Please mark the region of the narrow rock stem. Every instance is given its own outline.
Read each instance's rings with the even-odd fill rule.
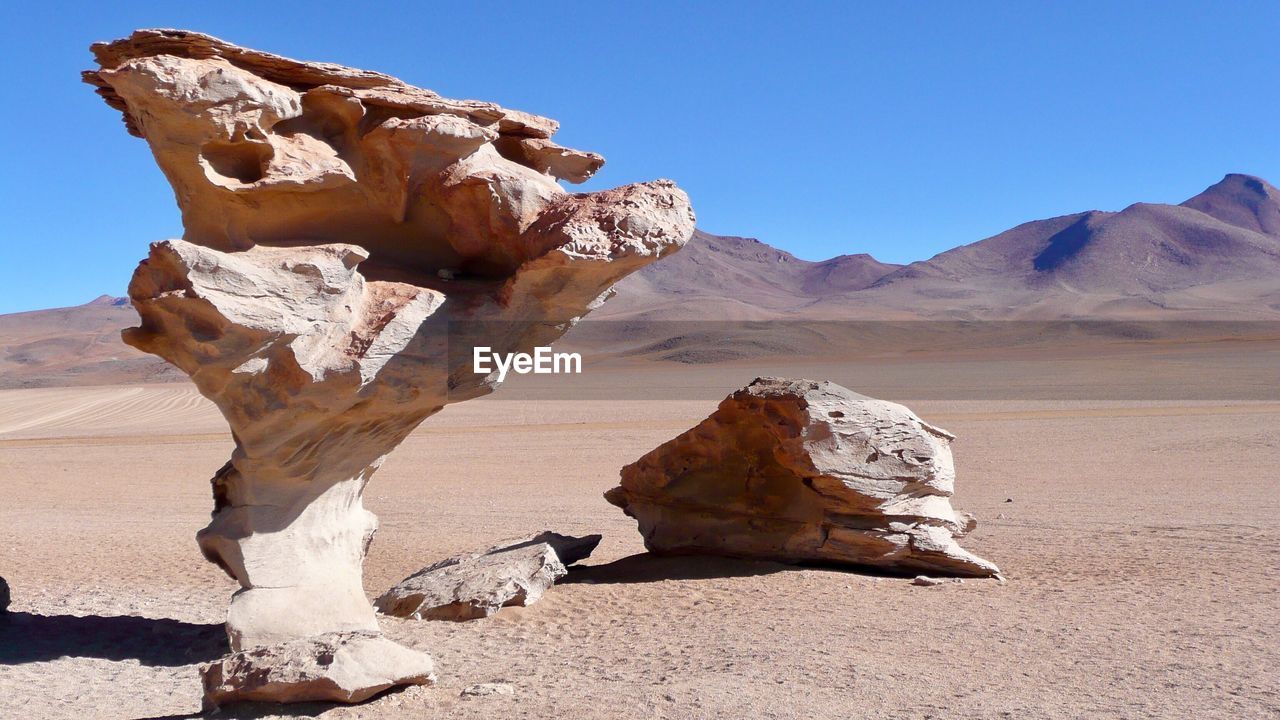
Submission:
[[[204,556],[221,567],[242,586],[233,596],[226,624],[233,651],[324,633],[379,630],[373,610],[364,593],[361,565],[378,526],[376,517],[362,506],[362,492],[377,464],[355,477],[328,483],[298,477],[292,482],[259,482],[242,474],[229,462],[213,479],[216,510],[209,525],[196,536]]]

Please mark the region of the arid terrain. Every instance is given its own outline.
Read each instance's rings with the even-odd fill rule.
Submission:
[[[423,424],[375,475],[365,500],[382,524],[365,565],[365,592],[373,598],[409,573],[452,554],[536,530],[605,535],[597,552],[536,604],[461,624],[382,618],[388,636],[436,658],[439,685],[393,692],[364,705],[242,706],[223,710],[225,717],[617,717],[1252,718],[1280,714],[1280,639],[1273,619],[1280,615],[1280,326],[1273,322],[1275,282],[1240,272],[1172,293],[1187,313],[1159,307],[1134,290],[1123,303],[1055,281],[1020,287],[1014,264],[985,250],[1053,242],[1024,228],[1010,241],[996,238],[902,269],[855,256],[808,264],[759,242],[699,234],[683,253],[622,283],[618,297],[556,346],[584,354],[583,375],[516,377],[490,398],[449,407]],[[0,316],[0,574],[12,585],[13,605],[0,627],[0,718],[188,717],[200,711],[198,666],[226,654],[226,600],[236,584],[201,557],[192,535],[209,519],[209,478],[233,447],[223,419],[176,370],[119,342],[119,330],[138,322],[127,301],[105,297],[81,307]],[[706,417],[721,398],[760,374],[828,379],[868,395],[898,401],[958,435],[956,507],[980,519],[964,547],[999,564],[1006,578],[918,588],[908,578],[758,562],[647,556],[634,522],[602,499],[623,466]],[[513,696],[459,697],[462,688],[487,681],[511,684]],[[1275,223],[1218,212],[1235,223],[1263,222],[1237,236],[1274,241]],[[980,313],[942,285],[977,288]],[[946,280],[956,257],[983,277]],[[1185,219],[1185,208],[1150,211]]]
[[[1184,35],[1159,12],[1157,32],[1092,33],[1125,23],[1051,12],[910,11],[891,21],[838,21],[835,3],[759,25],[748,7],[701,29],[698,8],[594,18],[595,6],[478,23],[453,7],[426,50],[379,27],[367,38],[344,16],[336,43],[311,12],[222,14],[214,24],[270,43],[259,50],[193,30],[154,27],[90,45],[74,100],[67,47],[108,28],[96,12],[13,26],[24,100],[46,112],[17,131],[13,275],[0,317],[0,720],[231,718],[630,718],[1280,719],[1280,189],[1250,172],[1274,173],[1245,73],[1200,72],[1264,64],[1256,12],[1226,33],[1195,18]],[[465,90],[474,83],[489,99],[454,99],[380,70],[346,66],[346,56]],[[118,146],[95,131],[105,119],[138,141]],[[706,231],[722,222],[777,242]],[[523,374],[554,351],[560,371]],[[1027,30],[1036,12],[1052,17],[1050,34]],[[838,42],[822,42],[814,21],[843,31]],[[1163,112],[1193,87],[1202,102]],[[413,29],[409,12],[373,17]],[[1151,30],[1151,12],[1132,11],[1134,27]]]
[[[1179,339],[1208,332],[1185,325],[1226,321],[1265,324],[1280,320],[1280,191],[1261,178],[1231,173],[1182,205],[1137,203],[1119,212],[1090,211],[1025,223],[996,235],[905,266],[882,263],[867,254],[845,255],[810,263],[755,239],[697,232],[683,250],[620,281],[614,298],[590,315],[571,336],[598,352],[669,359],[673,348],[691,363],[774,354],[829,356],[866,353],[869,341],[884,352],[929,349],[937,339],[955,347],[956,323],[991,321],[1023,323],[1074,321],[1111,323],[1103,334],[1123,333],[1119,323],[1143,323],[1142,333]],[[0,388],[171,382],[185,377],[176,368],[117,341],[120,330],[138,323],[127,298],[104,295],[82,306],[0,315]],[[1007,346],[1010,334],[989,325],[981,332]],[[839,329],[843,323],[884,324],[878,331]],[[920,321],[939,323],[922,334],[903,324]],[[1013,332],[1019,345],[1035,334],[1024,327]],[[980,345],[967,336],[961,344]]]
[[[311,715],[335,718],[430,717],[615,717],[1258,718],[1280,713],[1280,634],[1280,498],[1274,488],[1280,459],[1280,342],[1259,339],[1193,343],[1083,342],[1010,351],[974,348],[897,358],[854,355],[811,362],[775,357],[704,364],[616,359],[587,366],[580,377],[518,378],[490,398],[450,407],[424,424],[375,476],[365,499],[382,524],[365,566],[370,598],[433,560],[531,530],[604,534],[597,552],[537,604],[462,624],[381,619],[393,639],[430,652],[439,666],[439,685],[390,694],[360,706],[239,707],[227,716]],[[235,584],[200,558],[192,534],[208,520],[208,479],[232,447],[222,419],[186,384],[6,390],[0,398],[0,571],[14,588],[12,612],[0,629],[0,717],[54,718],[184,716],[199,711],[197,664],[224,654],[226,599]],[[647,556],[632,521],[602,499],[622,466],[706,416],[724,394],[760,373],[829,378],[863,392],[907,403],[923,417],[956,433],[957,505],[980,519],[964,546],[999,563],[1007,578],[919,588],[902,578],[754,562]],[[479,682],[510,683],[515,695],[459,698],[460,689]]]

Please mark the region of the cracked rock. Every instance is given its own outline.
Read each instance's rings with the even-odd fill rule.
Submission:
[[[201,669],[207,708],[240,701],[296,702],[323,701],[355,703],[362,701],[395,686],[432,684],[435,680],[432,661],[426,654],[411,650],[374,633],[353,632],[327,634],[271,645],[265,645],[234,653]]]
[[[578,538],[547,532],[506,541],[486,550],[451,557],[423,569],[394,586],[375,601],[375,605],[383,614],[418,619],[463,621],[490,616],[505,606],[526,606],[536,602],[551,585],[567,574],[566,566],[588,557],[601,540],[600,534]]]
[[[637,519],[646,547],[654,553],[724,555],[794,563],[818,562],[980,577],[996,575],[997,566],[962,549],[955,540],[977,525],[972,516],[954,511],[951,505],[955,474],[950,446],[953,435],[924,421],[902,405],[862,396],[831,382],[760,377],[724,400],[707,420],[622,469],[620,485],[606,493],[606,499]]]

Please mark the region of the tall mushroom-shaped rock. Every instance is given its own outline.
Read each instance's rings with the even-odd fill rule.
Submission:
[[[901,405],[863,396],[833,383],[760,377],[726,398],[708,419],[622,469],[621,484],[604,497],[637,520],[647,549],[661,553],[706,553],[789,562],[818,562],[983,577],[1000,572],[992,563],[962,549],[955,540],[976,525],[972,517],[956,512],[950,504],[956,474],[950,449],[951,434],[925,422]]]
[[[472,343],[509,354],[548,344],[605,299],[615,281],[687,243],[695,221],[686,195],[668,180],[585,194],[568,194],[556,180],[583,181],[604,163],[599,155],[563,148],[550,141],[556,122],[483,102],[448,99],[381,74],[324,63],[301,62],[236,46],[196,32],[143,29],[124,39],[92,46],[100,68],[83,74],[110,106],[122,111],[128,131],[145,139],[174,190],[185,228],[183,239],[155,243],[135,273],[128,292],[142,324],[123,333],[126,343],[178,365],[221,410],[231,427],[236,450],[213,478],[214,518],[197,536],[202,553],[240,583],[226,622],[234,651],[289,642],[289,651],[259,657],[298,657],[298,639],[342,634],[350,657],[378,626],[362,586],[361,564],[378,523],[361,503],[362,491],[381,462],[420,422],[446,405],[492,392],[496,376],[476,374],[470,366]],[[235,699],[236,678],[219,677],[219,700]],[[358,688],[329,689],[323,697],[362,696]],[[287,700],[307,700],[307,690],[295,688]]]

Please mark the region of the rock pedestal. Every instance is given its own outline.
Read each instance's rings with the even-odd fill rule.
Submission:
[[[125,39],[92,46],[100,68],[83,74],[110,106],[122,111],[128,131],[145,139],[174,189],[185,227],[184,239],[156,243],[136,271],[128,291],[142,324],[124,333],[126,343],[176,364],[219,407],[231,427],[236,450],[213,479],[214,518],[198,537],[203,553],[240,583],[227,618],[234,651],[296,643],[259,660],[296,658],[298,639],[378,632],[375,615],[363,592],[360,567],[378,522],[361,504],[362,491],[386,455],[422,421],[445,405],[492,392],[497,376],[473,373],[469,343],[510,354],[548,345],[605,298],[614,282],[685,244],[694,228],[687,196],[667,180],[587,194],[567,194],[556,179],[581,182],[602,165],[602,157],[555,145],[556,121],[482,102],[448,99],[385,75],[326,63],[299,62],[182,30],[142,30]],[[257,691],[253,698],[332,699],[301,684],[293,691]],[[236,683],[223,670],[217,701],[236,700]],[[416,671],[402,682],[420,682],[425,675]]]
[[[724,400],[707,420],[621,469],[621,485],[606,493],[606,499],[637,519],[647,548],[655,553],[714,554],[796,563],[814,562],[981,577],[998,574],[997,566],[960,548],[955,539],[976,526],[973,517],[954,511],[950,503],[956,473],[950,449],[951,434],[918,418],[904,406],[859,395],[833,383],[760,377]]]
[[[234,653],[206,667],[202,674],[206,707],[215,708],[224,703],[238,701],[300,702],[304,701],[359,702],[398,685],[431,683],[435,680],[432,661],[425,654],[410,650],[383,637],[376,632],[332,633],[252,648]]]

